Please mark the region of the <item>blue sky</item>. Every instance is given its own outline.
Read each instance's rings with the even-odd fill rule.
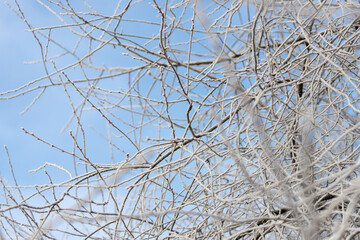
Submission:
[[[76,128],[76,121],[72,121],[68,128],[61,132],[73,113],[66,95],[61,87],[49,87],[39,99],[25,114],[21,114],[34,99],[40,91],[36,90],[12,99],[0,99],[0,173],[2,177],[12,183],[6,154],[3,145],[7,146],[19,185],[30,185],[47,183],[48,179],[42,170],[37,173],[30,173],[29,170],[35,169],[47,162],[55,163],[69,170],[73,169],[73,158],[39,141],[22,131],[21,126],[50,143],[71,151],[73,147],[73,143],[68,131]],[[36,40],[24,22],[6,5],[4,1],[0,1],[0,68],[2,72],[0,79],[0,92],[15,89],[29,82],[42,77],[47,74],[42,63],[28,64],[41,59],[40,49]],[[108,143],[92,129],[94,128],[105,136],[108,130],[104,120],[97,111],[87,111],[81,116],[87,132],[87,154],[95,162],[111,163],[111,161],[122,161],[125,155],[118,153],[111,159]],[[19,3],[30,24],[35,27],[44,27],[62,25],[60,21],[37,1],[30,1],[20,0]],[[122,67],[138,65],[135,61],[129,61],[129,57],[123,56],[120,49],[108,46],[101,49],[93,59],[95,65],[105,64],[109,67]],[[143,20],[154,20],[153,17],[157,15],[157,11],[145,0],[142,7],[132,8],[127,12],[128,16]],[[120,27],[126,34],[137,34],[140,28],[143,33],[149,36],[156,35],[159,30],[158,26],[143,28],[136,23],[127,22]],[[79,38],[62,29],[61,31],[51,31],[52,37],[71,50]],[[95,4],[95,9],[101,13],[111,15],[117,1],[109,2],[100,6],[98,1],[86,1],[90,4]],[[120,76],[116,82],[105,80],[101,82],[101,86],[111,89],[121,88],[121,84],[128,81],[127,76]],[[57,67],[61,68],[75,61],[71,56],[65,56],[56,60]],[[67,69],[67,74],[71,74],[71,80],[84,78],[78,69]],[[80,56],[85,55],[88,42],[83,41],[78,50]],[[49,50],[49,56],[57,55],[61,49],[52,44]],[[73,90],[69,90],[76,105],[83,99]],[[69,179],[66,174],[52,174],[59,181]],[[146,93],[153,80],[149,81],[142,81],[144,93]],[[48,79],[43,79],[33,86],[48,84]],[[177,107],[172,114],[182,114],[187,110],[180,111]],[[82,2],[81,0],[74,5],[79,8],[83,8]],[[98,76],[96,72],[88,71],[90,77]],[[144,128],[144,134],[152,129]],[[0,96],[4,98],[11,96],[12,94]],[[129,144],[122,140],[118,144]],[[177,40],[182,41],[180,32]],[[48,63],[49,72],[53,71]],[[15,4],[10,2],[11,6],[16,8]],[[46,171],[51,171],[52,167],[48,167]],[[137,42],[145,41],[137,38]],[[125,121],[127,116],[122,115]]]
[[[67,128],[63,133],[60,132],[68,121],[71,114],[71,109],[64,92],[56,88],[48,88],[42,97],[24,114],[20,114],[33,100],[40,91],[35,91],[12,99],[0,101],[0,147],[0,172],[3,178],[10,180],[10,174],[4,147],[2,146],[7,145],[19,184],[24,185],[29,185],[42,183],[47,180],[43,173],[38,174],[30,173],[27,171],[42,166],[45,162],[53,162],[66,168],[72,165],[72,158],[36,140],[22,131],[21,127],[56,145],[62,146],[68,150],[72,150],[72,140],[68,133],[71,128]],[[25,31],[27,27],[25,23],[1,1],[0,10],[0,68],[2,73],[0,79],[0,92],[15,89],[33,80],[45,75],[43,64],[26,64],[40,59],[40,49],[31,32]],[[49,26],[59,24],[58,20],[36,1],[19,1],[26,16],[35,27]],[[98,113],[90,112],[84,116],[89,127],[94,126],[101,131],[106,129],[104,124],[99,124]],[[106,142],[99,140],[99,136],[90,136],[95,132],[89,131],[88,144],[94,143],[100,148],[108,149]],[[104,155],[104,151],[97,151],[93,149],[95,156]],[[59,36],[59,40],[63,40],[67,35]]]
[[[19,176],[19,182],[23,184],[27,183],[34,184],[36,181],[33,174],[28,174],[27,170],[32,169],[45,159],[51,157],[55,157],[52,150],[35,141],[29,136],[25,135],[21,128],[24,127],[32,131],[37,131],[46,132],[50,135],[59,135],[59,130],[52,127],[47,123],[50,121],[56,123],[57,112],[53,111],[44,116],[41,109],[44,105],[44,101],[39,101],[39,105],[34,107],[30,111],[23,115],[20,114],[32,100],[34,93],[9,100],[0,100],[0,143],[1,147],[0,154],[1,174],[3,178],[9,179],[10,175],[4,145],[8,147],[16,175]],[[44,73],[42,66],[23,64],[28,61],[33,61],[39,59],[39,50],[31,33],[25,32],[26,26],[20,18],[5,5],[2,0],[0,7],[0,68],[2,73],[0,79],[0,91],[2,92],[16,88],[32,80],[42,76]],[[27,7],[32,11],[43,12],[37,5],[35,1],[27,1]],[[61,104],[55,100],[53,98],[54,104]]]

